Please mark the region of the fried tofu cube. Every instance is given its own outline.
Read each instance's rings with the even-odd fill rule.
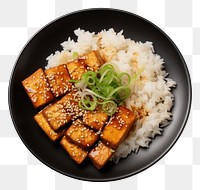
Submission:
[[[87,66],[89,71],[90,70],[91,70],[95,72],[99,69],[104,62],[99,52],[97,51],[92,51],[88,53],[84,56],[85,58],[85,63]]]
[[[90,158],[94,165],[97,169],[101,169],[109,160],[113,154],[114,152],[115,151],[105,145],[100,141],[99,141],[98,145],[95,147],[89,152],[88,157]]]
[[[60,142],[60,143],[64,149],[75,162],[80,165],[85,159],[87,157],[88,153],[87,151],[70,142],[66,137],[67,136],[63,136]]]
[[[69,122],[83,115],[84,112],[85,111],[78,107],[78,102],[76,102],[74,98],[77,98],[74,96],[76,92],[74,91],[67,94],[58,101],[55,103],[50,105],[45,108],[44,108],[42,112],[47,121],[49,122],[51,126],[55,131],[59,129]]]
[[[116,149],[118,146],[127,135],[130,130],[132,127],[135,120],[135,116],[133,112],[130,110],[122,106],[119,106],[118,110],[111,118],[109,122],[104,128],[101,135],[100,135],[103,142],[108,146],[114,149]]]
[[[44,105],[48,103],[54,99],[54,97],[49,87],[49,84],[43,71],[40,67],[38,70],[34,72],[34,73],[24,80],[23,79],[22,84],[32,103],[35,108],[37,108]]]
[[[81,109],[78,104],[79,99],[80,101],[80,96],[78,95],[76,91],[73,91],[69,93],[63,97],[60,101],[62,101],[66,111],[68,114],[69,115],[71,116],[71,120],[73,121],[82,116],[85,112],[85,110]]]
[[[82,121],[78,119],[74,122],[73,123],[67,130],[65,134],[69,139],[79,146],[85,149],[87,149],[91,147],[96,141],[98,139],[98,135],[92,130],[88,128],[84,125],[83,125]]]
[[[71,91],[72,87],[72,83],[69,82],[70,78],[69,74],[66,68],[66,65],[61,65],[56,67],[55,67],[45,70],[45,73],[47,78],[50,85],[50,88],[53,93],[55,97],[58,97],[63,95]]]
[[[104,62],[102,58],[101,57],[100,53],[97,51],[92,51],[83,56],[78,59],[77,59],[66,64],[68,71],[70,75],[71,79],[76,80],[80,80],[83,74],[84,73],[88,71],[86,70],[91,70],[96,72]]]
[[[78,104],[78,102],[80,99],[80,95],[77,94],[77,91],[73,91],[67,94],[58,101],[59,104],[62,104],[65,111],[71,118],[72,122],[73,121],[82,116],[85,112],[85,110],[81,109]]]
[[[51,126],[54,131],[55,129],[55,131],[59,129],[69,122],[71,121],[71,117],[66,111],[64,106],[64,100],[63,102],[62,99],[53,104],[51,104],[44,108],[42,112],[44,116]]]
[[[86,111],[84,115],[83,116],[83,123],[93,129],[97,131],[103,130],[101,129],[105,126],[107,119],[108,121],[108,115],[104,112],[99,109],[98,109],[94,111]]]
[[[59,132],[58,133],[54,131],[44,117],[42,113],[43,112],[40,112],[34,116],[35,121],[36,121],[39,126],[46,134],[49,138],[50,140],[55,141],[62,137],[65,131],[66,130],[62,130]]]
[[[82,74],[86,72],[87,71],[85,63],[85,60],[83,59],[78,59],[67,63],[66,65],[70,76],[72,78],[70,79],[76,80],[80,80],[82,76]]]
[[[55,131],[59,129],[72,120],[71,119],[71,118],[66,112],[63,108],[63,105],[58,102],[57,102],[53,104],[51,104],[45,108],[44,109],[42,112],[44,116],[51,126],[54,131],[55,129]]]

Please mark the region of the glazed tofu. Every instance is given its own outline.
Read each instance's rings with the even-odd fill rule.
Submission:
[[[86,111],[84,115],[83,116],[83,123],[93,129],[97,131],[101,131],[104,126],[105,126],[106,122],[108,119],[108,115],[104,112],[98,109],[94,111]]]
[[[80,80],[82,76],[82,74],[86,72],[87,71],[85,63],[85,60],[83,59],[79,59],[72,61],[66,64],[69,74],[71,79],[76,80]]]
[[[130,130],[132,127],[135,120],[135,116],[134,116],[133,112],[126,108],[122,106],[119,106],[118,110],[111,118],[108,124],[105,126],[103,131],[101,135],[100,135],[103,142],[108,146],[114,149],[116,149],[118,146],[127,135]]]
[[[44,109],[42,112],[45,118],[49,123],[51,125],[52,129],[56,131],[57,130],[59,129],[66,124],[71,121],[71,117],[68,115],[63,107],[63,105],[58,102],[55,102],[57,103],[51,104],[45,108]]]
[[[35,121],[36,121],[39,126],[46,134],[49,138],[50,140],[55,141],[62,137],[65,131],[63,130],[59,132],[58,133],[54,131],[44,117],[42,113],[43,112],[40,112],[34,116]]]
[[[71,97],[71,95],[67,95],[55,103],[53,104],[51,104],[44,108],[42,112],[44,116],[51,126],[54,131],[55,129],[55,131],[59,129],[66,124],[71,121],[71,117],[67,112],[65,108],[65,107],[66,102],[64,101],[69,101]]]
[[[67,136],[63,136],[63,137],[60,142],[61,145],[64,149],[69,155],[77,164],[81,164],[84,161],[88,154],[89,153],[85,150],[70,142],[66,137]]]
[[[90,153],[88,155],[89,159],[90,158],[94,165],[97,169],[101,169],[108,161],[111,157],[114,152],[115,151],[105,145],[100,141],[99,141],[98,145],[92,149]]]
[[[35,108],[37,108],[44,105],[48,103],[54,99],[54,97],[49,87],[49,84],[43,71],[40,67],[37,71],[36,71],[30,76],[21,82],[32,103]]]
[[[79,117],[83,115],[84,111],[85,110],[80,109],[77,102],[73,99],[75,98],[74,95],[76,92],[75,93],[74,91],[67,94],[58,101],[57,102],[46,107],[42,112],[47,121],[49,122],[53,130],[55,130],[55,131],[59,129],[72,120],[74,120]]]
[[[90,52],[84,56],[85,58],[85,63],[87,66],[89,71],[90,70],[91,70],[95,72],[99,69],[104,62],[102,58],[101,57],[100,53],[97,51],[92,51]]]
[[[97,140],[98,139],[98,135],[92,130],[91,130],[84,125],[83,125],[82,121],[78,119],[74,122],[73,123],[67,130],[65,134],[69,139],[79,146],[85,149],[87,149],[91,147]]]
[[[92,51],[88,53],[80,58],[70,62],[66,64],[68,71],[70,75],[71,79],[78,80],[80,80],[83,74],[83,73],[87,72],[87,70],[95,71],[96,72],[104,62],[102,58],[101,57],[100,53],[97,51]]]
[[[85,110],[81,109],[78,104],[79,99],[80,101],[80,97],[81,96],[77,95],[76,91],[73,91],[69,93],[63,97],[60,101],[62,101],[66,111],[71,118],[72,122],[73,121],[82,116],[85,112]]]
[[[66,65],[62,65],[55,67],[45,70],[45,73],[47,78],[50,85],[50,88],[55,97],[58,97],[63,95],[71,91],[72,87],[72,83],[69,82],[70,78],[69,74],[66,68]]]

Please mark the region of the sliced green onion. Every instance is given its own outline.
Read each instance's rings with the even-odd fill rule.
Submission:
[[[109,69],[105,70],[105,71],[101,76],[99,82],[105,84],[105,85],[109,85],[113,80],[114,76],[114,71],[110,69]]]
[[[114,71],[114,69],[113,65],[109,64],[104,64],[100,67],[99,71],[100,75],[104,75],[102,74],[108,69],[110,69]]]
[[[121,101],[125,99],[129,96],[131,92],[129,87],[123,86],[121,86],[117,88],[112,91],[108,96],[109,98],[114,99],[117,101]]]
[[[113,80],[110,85],[111,86],[114,88],[116,88],[120,86],[120,82],[117,80]]]
[[[144,67],[143,67],[139,69],[133,76],[130,83],[131,84],[135,82],[144,70]]]
[[[87,84],[91,89],[91,86],[94,86],[96,81],[96,76],[97,74],[96,73],[92,71],[89,71],[87,72],[82,75],[82,78]]]
[[[87,110],[95,110],[98,105],[102,107],[103,111],[108,115],[110,116],[117,111],[117,106],[123,104],[125,99],[129,96],[131,92],[130,87],[130,83],[134,80],[136,80],[137,76],[133,76],[132,81],[129,74],[125,72],[119,73],[115,72],[115,68],[111,63],[107,63],[103,65],[102,65],[99,70],[98,72],[88,71],[82,75],[82,76],[81,80],[69,80],[69,82],[71,82],[75,83],[75,85],[79,90],[80,99],[79,104],[80,108]]]
[[[118,92],[116,94],[114,98],[117,103],[119,103],[123,101],[128,97],[130,97],[128,96],[132,93],[131,92],[130,88],[125,88],[125,89]]]
[[[86,89],[85,90],[85,91],[90,93],[99,98],[105,100],[109,100],[111,98],[108,98],[98,94],[98,93],[93,92],[92,90]]]
[[[94,86],[91,90],[94,92],[99,94],[101,90],[102,89],[98,86]]]
[[[79,57],[78,52],[73,52],[72,57],[74,58],[72,59],[77,59]]]
[[[103,102],[102,106],[102,110],[109,116],[113,115],[117,110],[117,104],[113,101],[106,101],[104,102]]]
[[[87,83],[83,80],[78,81],[80,82],[75,83],[75,87],[80,89],[81,87],[82,89],[87,87]]]
[[[129,74],[125,72],[121,72],[123,73],[120,73],[118,77],[120,81],[120,85],[124,86],[128,86],[130,84],[131,78]]]
[[[86,93],[82,93],[81,96],[81,100],[79,102],[79,107],[83,108],[81,109],[90,110],[94,110],[96,108],[97,104],[97,98],[93,95],[89,93],[85,92]]]
[[[111,86],[104,86],[103,88],[102,86],[101,94],[104,94],[105,98],[106,97],[115,89]]]
[[[80,97],[81,93],[82,92],[78,91],[74,94],[74,100],[75,102],[79,102],[79,100],[81,96]]]
[[[69,82],[76,83],[80,82],[80,80],[77,80],[71,79],[67,81]]]

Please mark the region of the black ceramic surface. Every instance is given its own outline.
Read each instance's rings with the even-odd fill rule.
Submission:
[[[188,70],[182,56],[176,46],[167,35],[156,26],[150,22],[136,15],[127,12],[111,9],[91,9],[76,12],[64,16],[52,22],[40,30],[26,45],[22,51],[15,65],[11,76],[9,88],[9,106],[14,125],[20,137],[29,150],[41,161],[48,166],[57,171],[68,176],[84,180],[97,181],[106,181],[119,179],[133,175],[142,171],[155,163],[166,154],[178,139],[185,126],[189,113],[191,102],[191,85]],[[118,165],[110,163],[100,171],[94,168],[88,160],[84,165],[80,166],[76,165],[68,156],[62,148],[57,144],[52,143],[35,122],[33,117],[38,111],[32,105],[20,82],[40,67],[44,68],[47,63],[46,57],[57,50],[61,50],[60,43],[64,41],[69,37],[76,39],[73,31],[78,28],[91,31],[98,32],[104,29],[114,28],[117,33],[123,29],[126,38],[131,38],[137,41],[152,41],[156,51],[165,61],[165,67],[170,77],[177,82],[177,88],[172,91],[175,96],[175,103],[172,111],[173,115],[173,120],[169,126],[165,128],[163,134],[155,138],[151,144],[149,149],[140,149],[138,154],[133,153],[125,159],[122,159]]]

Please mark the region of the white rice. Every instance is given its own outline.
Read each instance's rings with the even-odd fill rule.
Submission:
[[[174,97],[170,89],[176,86],[176,82],[169,78],[167,78],[168,73],[164,69],[164,60],[159,55],[155,54],[152,42],[141,43],[130,39],[126,39],[123,35],[123,31],[116,33],[113,29],[103,30],[97,34],[79,29],[73,31],[77,37],[77,42],[69,38],[60,45],[64,48],[61,52],[57,51],[48,57],[47,56],[48,64],[46,68],[54,67],[72,60],[72,56],[73,52],[77,52],[81,56],[93,50],[98,50],[106,62],[111,62],[115,64],[121,72],[127,72],[132,76],[139,70],[143,70],[137,80],[133,85],[131,89],[132,93],[130,97],[126,101],[126,107],[130,109],[144,109],[149,114],[135,123],[135,126],[128,136],[120,145],[112,158],[112,160],[117,163],[121,157],[127,157],[132,151],[137,152],[140,147],[148,147],[155,135],[160,135],[164,127],[169,123],[172,118],[172,115],[170,111],[173,105]]]

